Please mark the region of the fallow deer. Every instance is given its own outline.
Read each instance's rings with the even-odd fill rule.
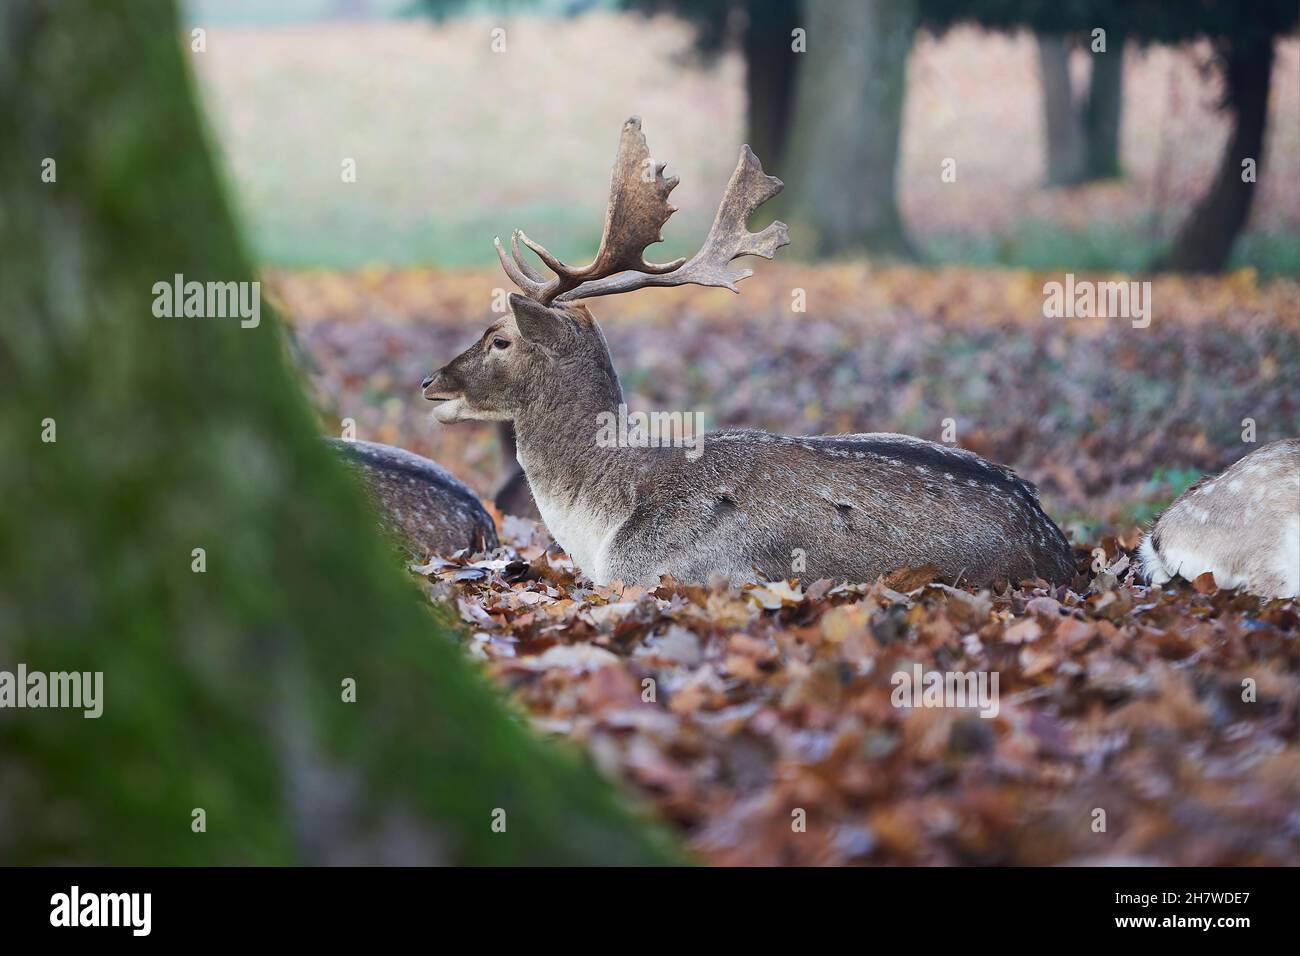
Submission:
[[[489,550],[499,546],[494,523],[480,501],[470,489],[434,461],[397,447],[373,442],[330,438],[328,442],[361,480],[381,525],[409,556],[423,560],[432,555],[449,555],[464,548],[473,551]]]
[[[1205,572],[1211,572],[1218,588],[1241,588],[1264,597],[1300,597],[1300,438],[1272,442],[1241,458],[1218,476],[1205,476],[1186,490],[1158,518],[1138,548],[1144,573],[1152,583],[1163,584],[1178,575],[1191,582]]]
[[[643,257],[674,210],[667,197],[678,181],[652,160],[636,117],[623,124],[600,247],[590,265],[572,268],[517,230],[508,256],[499,239],[495,243],[506,275],[524,292],[509,295],[510,314],[490,326],[476,343],[422,383],[442,424],[470,419],[514,422],[519,460],[548,531],[593,581],[653,584],[664,574],[683,581],[817,578],[868,581],[902,566],[932,566],[943,579],[979,585],[1037,577],[1064,583],[1074,572],[1071,548],[1062,533],[1041,509],[1035,488],[1009,470],[964,450],[893,433],[790,437],[737,428],[704,435],[702,455],[681,447],[610,447],[598,438],[598,423],[619,409],[624,399],[602,330],[580,300],[649,287],[693,284],[731,289],[753,271],[728,266],[739,256],[772,257],[788,240],[786,224],[776,221],[754,234],[745,225],[756,208],[784,188],[779,179],[764,174],[754,152],[744,146],[703,246],[691,259],[652,264]],[[521,241],[554,273],[549,281],[520,254]]]

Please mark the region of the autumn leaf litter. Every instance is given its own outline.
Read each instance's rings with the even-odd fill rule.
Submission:
[[[503,547],[490,554],[436,558],[417,568],[433,599],[453,601],[465,626],[465,646],[543,733],[569,739],[676,828],[700,859],[719,864],[1058,864],[1124,860],[1194,865],[1294,863],[1300,838],[1300,757],[1296,745],[1298,615],[1295,603],[1194,587],[1145,588],[1133,574],[1128,552],[1137,541],[1104,540],[1105,563],[1078,548],[1080,572],[1071,588],[1026,581],[1000,590],[953,587],[933,581],[927,569],[903,570],[870,584],[781,581],[740,586],[684,584],[664,578],[656,588],[592,585],[535,523],[508,516],[502,522]],[[978,707],[895,707],[896,674],[913,673],[997,673],[997,716],[982,716]]]

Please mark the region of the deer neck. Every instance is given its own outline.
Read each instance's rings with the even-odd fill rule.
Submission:
[[[632,466],[619,447],[604,447],[599,438],[605,414],[617,416],[623,397],[616,377],[612,374],[586,383],[580,392],[557,390],[543,394],[515,418],[516,454],[544,521],[555,539],[587,574],[600,582],[604,576],[601,569],[604,546],[633,509],[628,470]]]

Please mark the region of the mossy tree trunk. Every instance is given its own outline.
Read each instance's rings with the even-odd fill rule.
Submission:
[[[155,316],[153,286],[173,280],[251,281],[193,101],[188,45],[169,1],[11,0],[0,7],[0,243],[0,448],[0,670],[103,671],[103,714],[92,720],[75,710],[0,710],[0,862],[187,863],[382,862],[508,863],[655,862],[671,858],[660,838],[626,811],[592,770],[574,756],[534,739],[474,670],[453,639],[454,614],[431,608],[377,536],[357,488],[319,439],[281,348],[277,320],[264,305],[260,325],[243,329],[238,318]],[[194,832],[197,809],[205,811],[206,832]],[[348,680],[355,682],[355,703],[343,700]]]

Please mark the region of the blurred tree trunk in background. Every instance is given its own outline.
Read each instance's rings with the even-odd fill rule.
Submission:
[[[251,280],[193,102],[188,43],[170,3],[12,0],[0,7],[0,112],[6,131],[0,158],[0,376],[6,391],[0,410],[0,668],[103,673],[103,716],[86,720],[79,710],[0,711],[0,858],[11,865],[62,861],[127,864],[342,862],[467,863],[645,863],[669,859],[658,838],[624,811],[592,769],[529,735],[456,646],[454,612],[431,605],[389,556],[355,487],[319,437],[281,349],[278,320],[266,309],[256,327],[241,328],[240,318],[155,316],[154,283]]]
[[[648,14],[668,12],[689,22],[695,30],[695,47],[708,63],[726,50],[736,48],[744,60],[746,104],[746,140],[769,172],[780,175],[789,136],[796,74],[804,56],[793,51],[793,29],[804,26],[801,0],[619,0],[620,7]],[[421,7],[435,12],[459,0],[419,0]]]
[[[1046,162],[1045,181],[1049,186],[1069,186],[1077,184],[1084,179],[1085,156],[1083,126],[1079,111],[1074,102],[1069,66],[1069,44],[1063,35],[1036,34],[1036,39],[1044,115],[1045,151]]]
[[[1274,39],[1294,33],[1300,20],[1300,5],[1294,0],[1204,0],[1184,5],[1108,0],[1062,3],[1055,0],[1011,0],[1005,3],[970,0],[920,0],[926,27],[944,29],[964,21],[1003,31],[1026,27],[1049,36],[1090,36],[1098,27],[1107,33],[1107,53],[1092,53],[1093,70],[1085,113],[1085,173],[1092,178],[1113,174],[1118,168],[1124,42],[1178,44],[1209,40],[1215,51],[1216,71],[1224,77],[1225,104],[1234,114],[1233,128],[1213,182],[1183,226],[1168,253],[1157,258],[1152,267],[1196,272],[1219,271],[1227,264],[1234,241],[1247,222],[1255,184],[1243,179],[1243,160],[1262,163]],[[1062,78],[1068,78],[1062,57],[1039,42],[1049,125],[1055,112],[1064,118],[1069,110],[1052,102],[1065,103]],[[1062,149],[1061,161],[1066,164],[1057,178],[1069,179],[1069,151]]]
[[[1090,181],[1115,177],[1120,174],[1119,158],[1124,37],[1111,29],[1106,52],[1089,53],[1090,78],[1087,99],[1081,103],[1076,103],[1069,67],[1072,39],[1062,34],[1036,34],[1036,39],[1042,95],[1046,149],[1045,183],[1050,186],[1071,186]]]
[[[917,24],[917,8],[914,0],[819,0],[806,6],[808,47],[796,76],[796,104],[784,175],[790,194],[781,207],[792,223],[791,236],[798,254],[827,256],[864,252],[912,258],[915,252],[906,235],[896,202],[896,168],[899,151],[907,59]]]
[[[803,55],[792,51],[792,32],[799,24],[800,4],[795,0],[755,0],[745,7],[748,19],[742,34],[741,47],[745,62],[747,113],[747,140],[767,171],[779,176],[783,166],[788,140],[796,64]]]
[[[1085,146],[1085,175],[1088,180],[1117,178],[1121,175],[1120,154],[1120,138],[1123,98],[1123,68],[1126,39],[1123,33],[1111,28],[1107,35],[1107,49],[1105,53],[1090,53],[1091,68],[1088,97],[1083,110],[1083,126]]]
[[[1157,267],[1183,272],[1217,272],[1226,267],[1235,239],[1247,223],[1256,185],[1244,179],[1243,160],[1254,160],[1257,176],[1261,171],[1268,114],[1269,87],[1274,56],[1273,37],[1259,34],[1246,34],[1222,42],[1220,54],[1224,62],[1225,100],[1233,115],[1233,126],[1216,174],[1209,188],[1181,228],[1168,255],[1157,263]]]

